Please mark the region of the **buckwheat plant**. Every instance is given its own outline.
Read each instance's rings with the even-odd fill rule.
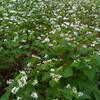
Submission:
[[[0,3],[0,73],[2,73],[0,76],[2,87],[5,87],[6,92],[2,90],[3,91],[0,100],[36,100],[34,99],[41,100],[99,100],[100,96],[100,90],[99,92],[100,84],[99,80],[100,76],[100,33],[100,9],[99,0],[7,0],[1,0]],[[4,85],[3,77],[3,73],[6,74],[5,81],[8,85]],[[6,73],[4,73],[4,70],[6,70]],[[0,87],[1,89],[1,84]]]

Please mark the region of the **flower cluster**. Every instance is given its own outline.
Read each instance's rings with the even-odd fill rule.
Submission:
[[[31,64],[31,62],[30,62],[27,64],[28,68]]]
[[[50,75],[57,83],[61,78],[63,76],[55,74],[54,73],[50,73]],[[50,70],[53,71],[53,69]]]
[[[35,92],[34,91],[31,95],[31,97],[33,97],[35,99],[39,98],[38,97],[37,93]]]
[[[31,57],[38,58],[36,59],[41,59],[39,56],[31,55]]]
[[[54,100],[58,100],[57,97],[56,99],[52,99]]]
[[[49,42],[51,40],[48,38],[49,37],[45,38],[46,39],[42,41],[42,43]]]
[[[23,98],[21,97],[17,97],[17,100],[21,100]]]
[[[34,87],[38,82],[37,79],[35,79],[32,84],[33,84]]]
[[[6,83],[9,84],[13,83],[14,81],[14,79],[9,79],[9,81],[8,79]]]
[[[16,94],[16,92],[19,92],[17,91],[28,83],[26,81],[28,77],[27,76],[25,72],[26,71],[19,71],[20,73],[21,78],[17,80],[17,81],[19,85],[18,87],[15,87],[10,91],[14,94]]]
[[[18,92],[19,88],[20,87],[15,87],[10,91],[14,94],[16,94]]]
[[[52,62],[53,64],[53,61],[62,61],[62,59],[59,59],[54,58],[47,60],[42,62],[42,63],[38,63],[37,66],[39,66],[43,63],[44,64],[49,63],[47,62]],[[46,55],[45,55],[46,57],[48,56]]]
[[[26,79],[27,81],[27,76],[22,76],[21,79],[17,80],[17,81],[19,85],[19,87],[22,87],[26,85],[27,84]]]
[[[78,97],[84,96],[83,95],[83,93],[81,92],[77,92],[77,88],[75,87],[71,88],[71,85],[69,84],[65,87],[68,89],[72,90],[72,92],[78,95]]]
[[[55,100],[62,99],[62,100],[66,98],[68,99],[65,92],[60,98],[59,92],[63,83],[68,80],[73,81],[72,77],[76,76],[80,78],[75,78],[75,81],[79,81],[78,79],[89,79],[88,81],[92,80],[92,77],[88,76],[89,72],[94,74],[94,79],[96,76],[97,68],[95,69],[92,65],[98,66],[99,61],[95,59],[99,58],[97,55],[100,55],[100,50],[99,46],[100,40],[99,31],[100,33],[99,22],[99,9],[98,0],[34,0],[30,0],[27,2],[24,0],[11,0],[6,7],[4,2],[0,2],[0,41],[1,39],[0,47],[0,51],[1,55],[0,56],[1,66],[5,65],[12,66],[16,66],[20,69],[23,69],[15,79],[15,82],[13,79],[7,80],[6,84],[11,84],[16,83],[14,87],[11,88],[11,92],[17,96],[17,100],[23,99],[24,92],[34,99],[38,99],[41,95],[48,100],[48,98]],[[78,92],[78,88],[80,90],[79,82],[73,84],[73,88],[69,83],[64,90],[69,90],[71,94],[79,97],[83,96],[83,92]],[[60,86],[55,89],[56,84]],[[80,68],[81,64],[85,64],[81,66],[84,68]],[[68,77],[67,74],[67,67],[68,69]],[[91,94],[95,93],[92,90]],[[79,88],[75,87],[76,84]],[[29,93],[25,92],[29,90]],[[97,57],[93,57],[96,55]],[[42,95],[41,90],[43,93]],[[57,93],[52,93],[55,92]],[[84,98],[87,99],[89,98]]]

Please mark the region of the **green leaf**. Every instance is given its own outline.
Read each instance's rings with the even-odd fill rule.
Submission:
[[[76,59],[76,57],[74,53],[70,53],[70,56],[72,59]]]
[[[71,63],[70,67],[78,67],[78,63],[72,62],[74,63]]]
[[[65,49],[70,49],[72,47],[69,46],[67,41],[65,40],[61,40],[61,42],[59,46],[60,47],[67,48]]]
[[[11,92],[6,92],[0,99],[1,100],[9,100],[9,97]]]
[[[81,60],[81,61],[77,63],[73,62],[70,66],[71,67],[75,67],[77,69],[86,69],[87,67],[85,63],[83,63],[85,62]]]
[[[50,78],[50,73],[48,72],[43,74],[45,75],[42,77],[42,81],[44,81]]]
[[[71,44],[72,47],[75,48],[77,47],[76,44]]]
[[[6,59],[6,62],[10,62],[10,63],[14,62],[14,58],[10,57]]]
[[[94,58],[97,65],[100,66],[100,56],[98,55],[93,55],[93,59]]]
[[[69,90],[67,89],[62,89],[62,91],[61,91],[63,96],[67,99],[70,100],[72,100],[72,96]]]
[[[80,54],[87,54],[89,53],[85,50],[82,49],[77,52]]]
[[[43,64],[39,67],[43,70],[49,70],[49,68],[48,64]]]
[[[46,91],[46,98],[47,96],[46,100],[53,100],[52,99],[52,97],[55,98],[60,98],[61,97],[61,93],[57,87],[52,87],[54,88],[48,88]],[[50,98],[51,98],[51,99],[50,99]]]
[[[100,91],[96,89],[93,91],[94,97],[95,95],[96,100],[100,100]]]
[[[29,48],[29,45],[23,45],[24,50],[25,49]]]
[[[22,76],[19,74],[15,79],[15,81],[19,80]]]
[[[54,81],[56,80],[52,79],[49,81],[50,86],[53,87],[58,83]]]
[[[4,68],[8,68],[10,66],[8,65],[0,65],[0,69]]]
[[[91,96],[91,94],[94,88],[95,88],[93,83],[91,81],[87,80],[79,80],[79,83],[78,81],[80,91],[90,96]]]
[[[25,97],[21,100],[36,100],[31,97]]]
[[[47,64],[51,67],[53,67],[54,66],[52,62],[50,62]]]
[[[33,38],[33,34],[31,34],[28,36],[28,40],[31,40]]]
[[[92,64],[92,68],[90,69],[83,70],[84,74],[88,77],[90,81],[93,81],[95,75],[97,70],[96,66]]]
[[[83,63],[85,62],[81,60],[78,64],[77,69],[86,69],[87,67],[85,63]]]
[[[62,74],[63,77],[68,77],[73,76],[73,72],[72,68],[66,68]]]

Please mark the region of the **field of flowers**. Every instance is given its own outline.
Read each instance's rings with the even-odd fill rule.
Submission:
[[[0,3],[0,100],[58,100],[100,100],[100,0],[1,0]]]

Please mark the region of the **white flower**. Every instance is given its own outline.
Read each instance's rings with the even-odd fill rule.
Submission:
[[[38,98],[38,96],[36,92],[34,92],[31,94],[31,98],[32,97],[36,99]]]
[[[17,91],[18,93],[19,87],[17,88],[18,87],[14,87],[11,91],[13,94],[16,94]]]
[[[46,36],[42,34],[41,34],[42,37]]]
[[[36,72],[39,73],[39,71]]]
[[[72,90],[76,95],[77,93],[77,91],[76,87],[73,87]]]
[[[48,56],[46,53],[44,57],[47,58]]]
[[[69,10],[69,13],[75,12],[73,10]]]
[[[37,57],[35,55],[31,55],[31,57]]]
[[[84,58],[85,62],[89,62],[91,60],[89,59],[85,59]]]
[[[72,39],[68,38],[66,38],[64,39],[70,41]]]
[[[66,88],[71,89],[71,87],[69,83],[66,87]]]
[[[62,76],[60,75],[56,76],[60,79]]]
[[[98,44],[98,42],[96,41],[94,41],[93,44]]]
[[[59,35],[63,37],[65,35],[63,33]]]
[[[19,48],[22,48],[22,46],[19,46]]]
[[[62,69],[64,67],[62,66],[57,69],[58,71]]]
[[[4,41],[7,41],[7,39],[4,39]]]
[[[95,44],[91,44],[91,46],[95,46]]]
[[[58,78],[54,78],[54,79],[57,83],[59,80]]]
[[[57,16],[57,18],[62,18],[62,16]]]
[[[50,76],[54,76],[54,73],[50,73]]]
[[[41,64],[42,63],[38,63],[37,66],[40,66]]]
[[[76,7],[74,6],[71,7],[74,9],[76,9]]]
[[[52,45],[54,44],[49,44],[50,47],[54,46]]]
[[[78,93],[78,97],[80,97],[84,95],[82,94],[84,93],[80,92]]]
[[[52,99],[54,100],[58,100],[57,97],[56,99]]]
[[[13,1],[17,1],[15,0],[10,0]]]
[[[24,71],[20,71],[19,70],[20,74],[26,75],[26,72]]]
[[[56,42],[56,40],[53,40],[53,42]]]
[[[9,79],[9,81],[8,79],[6,83],[9,84],[13,83],[15,81],[13,79]]]
[[[56,71],[52,68],[49,70],[52,72]]]
[[[28,30],[29,34],[31,31],[32,30]]]
[[[67,25],[69,25],[69,22],[63,22]]]
[[[69,4],[73,3],[71,2],[70,0]]]
[[[22,42],[26,42],[26,40],[22,40]]]
[[[36,59],[41,59],[39,56],[31,55],[31,57],[38,58]]]
[[[49,42],[50,41],[49,38],[45,38],[45,42]]]
[[[22,98],[21,97],[17,97],[17,100],[21,100]]]
[[[71,45],[71,43],[67,43],[70,45]]]
[[[100,29],[99,28],[95,28],[95,30],[100,32]]]
[[[43,61],[44,64],[48,62],[47,61]]]
[[[63,20],[68,20],[69,18],[64,17]]]
[[[41,37],[37,37],[37,39],[41,40]]]
[[[45,41],[42,41],[42,43],[45,43]]]
[[[83,48],[87,48],[87,45],[82,45]]]
[[[39,82],[35,79],[32,84],[34,85],[32,86],[34,86]]]
[[[39,57],[37,57],[37,59],[42,59]]]
[[[31,62],[27,64],[28,68],[31,64]]]
[[[92,68],[89,64],[88,67],[90,70]]]
[[[52,62],[52,60],[47,60],[47,62]]]

